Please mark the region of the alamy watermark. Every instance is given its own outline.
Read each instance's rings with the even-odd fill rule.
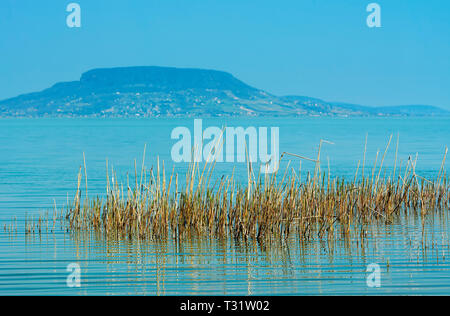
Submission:
[[[261,127],[257,128],[252,126],[245,129],[242,127],[230,127],[220,128],[216,126],[211,126],[203,130],[203,123],[202,119],[194,119],[194,133],[187,127],[177,127],[172,130],[170,138],[179,140],[172,146],[171,153],[171,157],[174,162],[232,162],[242,163],[247,162],[255,163],[259,161],[262,164],[260,168],[261,173],[273,173],[277,171],[279,167],[279,127],[270,127],[270,152],[269,149],[269,127]]]
[[[67,286],[72,288],[75,287],[81,287],[81,269],[79,264],[77,263],[71,263],[67,265],[66,271],[71,273],[67,276],[66,282]]]
[[[368,12],[370,12],[366,20],[367,26],[370,28],[377,27],[377,28],[381,27],[381,8],[379,4],[377,3],[371,3],[367,5],[366,10]]]
[[[73,27],[80,28],[81,26],[81,8],[79,4],[77,3],[71,3],[67,5],[66,10],[66,11],[70,13],[67,17],[66,19],[66,23],[69,28],[75,28]]]
[[[367,267],[366,272],[369,273],[366,279],[366,283],[368,287],[373,288],[377,288],[381,287],[381,268],[378,264],[374,263],[373,264],[369,264]]]

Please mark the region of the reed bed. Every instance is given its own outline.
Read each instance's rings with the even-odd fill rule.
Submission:
[[[166,173],[164,163],[157,162],[156,168],[148,170],[144,167],[145,151],[139,173],[135,160],[134,183],[127,181],[126,185],[119,183],[115,171],[109,172],[108,161],[106,165],[106,193],[104,197],[89,198],[86,165],[83,154],[84,168],[80,166],[75,197],[64,209],[57,211],[56,206],[51,214],[37,218],[25,218],[25,234],[30,234],[53,231],[58,222],[68,231],[77,233],[88,232],[121,238],[162,240],[167,238],[214,237],[261,240],[274,239],[285,239],[294,234],[302,240],[318,238],[332,238],[338,235],[346,237],[357,231],[363,239],[366,226],[397,223],[412,216],[421,217],[423,226],[428,215],[446,215],[450,205],[449,182],[445,170],[445,164],[448,148],[444,154],[443,161],[435,179],[427,179],[416,173],[417,156],[409,158],[404,169],[397,166],[398,139],[393,170],[387,178],[384,160],[392,139],[392,135],[377,167],[378,155],[370,172],[365,171],[366,149],[361,169],[359,161],[353,180],[331,176],[330,172],[321,172],[320,160],[321,140],[316,160],[284,152],[280,160],[290,158],[313,161],[315,165],[314,172],[307,173],[305,180],[300,178],[301,170],[294,170],[288,161],[286,170],[269,175],[260,173],[255,176],[252,164],[247,164],[247,185],[242,185],[235,180],[234,173],[218,178],[213,176],[215,163],[191,163],[183,186],[179,185],[180,179],[173,169],[170,175]],[[3,228],[9,232],[18,231],[15,218],[10,226]],[[82,185],[86,191],[82,198]]]
[[[171,175],[165,173],[164,163],[160,164],[159,159],[155,169],[146,170],[144,166],[145,153],[139,173],[135,162],[135,172],[134,183],[124,185],[117,182],[115,174],[106,174],[106,197],[87,198],[87,180],[86,165],[79,170],[77,191],[73,201],[63,216],[68,231],[92,231],[103,234],[142,239],[184,238],[196,236],[224,237],[250,239],[287,238],[294,233],[304,240],[317,237],[321,238],[350,233],[351,227],[360,227],[362,235],[364,227],[375,223],[390,224],[400,219],[420,215],[424,220],[428,215],[447,212],[450,204],[449,185],[445,170],[446,149],[441,167],[435,179],[426,179],[416,173],[417,156],[409,158],[403,170],[397,168],[397,152],[393,170],[389,177],[383,176],[385,156],[391,142],[392,136],[379,165],[375,164],[367,177],[364,170],[365,152],[362,170],[358,166],[353,180],[330,176],[330,172],[321,172],[320,161],[320,143],[317,159],[312,159],[284,152],[281,159],[290,157],[315,161],[315,169],[302,181],[299,176],[300,171],[296,171],[288,165],[284,171],[269,175],[259,174],[255,176],[251,162],[247,164],[248,178],[246,187],[237,183],[233,174],[213,180],[214,163],[192,163],[186,175],[185,185],[179,186],[179,176],[172,170]],[[82,198],[81,192],[83,173],[85,177],[86,198]]]

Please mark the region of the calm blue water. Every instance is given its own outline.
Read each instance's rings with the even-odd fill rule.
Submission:
[[[68,194],[71,199],[76,191],[78,169],[83,163],[83,151],[86,157],[89,196],[104,193],[106,182],[106,158],[116,172],[119,181],[126,181],[127,172],[134,176],[134,158],[141,165],[143,148],[147,145],[145,165],[149,168],[156,163],[158,156],[169,174],[174,166],[177,173],[183,174],[189,166],[185,163],[173,164],[170,153],[174,141],[169,137],[173,128],[184,125],[193,131],[193,119],[7,119],[0,122],[0,294],[146,294],[150,295],[191,294],[237,294],[248,295],[283,294],[450,294],[449,235],[448,216],[429,219],[425,224],[425,240],[419,219],[375,229],[364,248],[356,240],[338,241],[332,247],[319,239],[304,245],[297,240],[288,240],[280,245],[238,244],[229,240],[203,240],[180,244],[172,243],[131,242],[124,240],[106,240],[98,236],[76,236],[57,229],[52,233],[25,237],[21,228],[25,215],[38,214],[65,205]],[[320,138],[330,141],[335,145],[324,144],[321,152],[322,170],[328,171],[328,160],[332,174],[352,178],[360,159],[362,163],[366,133],[368,137],[365,172],[369,174],[379,149],[378,165],[391,133],[393,138],[385,160],[386,176],[390,175],[394,161],[397,133],[400,139],[397,166],[405,166],[408,157],[418,155],[417,174],[432,178],[439,170],[446,145],[450,143],[450,118],[321,118],[289,119],[276,118],[240,119],[216,119],[203,120],[204,128],[211,126],[280,127],[280,153],[286,151],[315,159]],[[246,164],[224,163],[216,165],[216,175],[230,175],[235,167],[235,177],[245,182],[247,175]],[[380,288],[369,288],[366,283],[366,266],[372,263],[379,264],[382,272]],[[71,288],[66,285],[68,263],[78,263],[81,267],[81,288]],[[4,224],[9,225],[15,215],[19,228],[17,235],[3,231]],[[301,168],[303,174],[314,169],[314,163],[303,161]],[[293,159],[290,166],[299,169],[299,161]],[[287,161],[283,161],[280,169],[286,166]]]

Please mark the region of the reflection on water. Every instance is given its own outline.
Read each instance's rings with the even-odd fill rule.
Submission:
[[[253,240],[201,239],[146,241],[113,238],[95,233],[69,233],[59,229],[52,233],[32,234],[25,237],[19,223],[18,232],[2,232],[0,240],[3,251],[0,263],[0,294],[81,294],[85,295],[104,294],[191,295],[231,295],[362,294],[450,294],[449,235],[448,218],[442,214],[430,219],[423,226],[418,217],[407,222],[368,227],[366,237],[357,236],[359,229],[353,228],[349,238],[317,239],[304,242],[294,236],[288,240],[270,239],[263,243]],[[78,263],[81,267],[81,288],[67,288],[66,280],[69,273],[65,269],[69,263]],[[379,264],[382,271],[380,288],[368,288],[366,267],[372,263]]]

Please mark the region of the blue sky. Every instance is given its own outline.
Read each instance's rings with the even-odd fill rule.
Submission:
[[[207,68],[227,71],[249,84],[278,95],[295,94],[321,98],[330,101],[339,101],[369,105],[428,104],[450,109],[450,0],[436,0],[367,0],[220,0],[72,0],[0,0],[0,99],[46,88],[59,81],[78,80],[82,72],[99,67],[146,65]],[[71,2],[79,3],[82,10],[82,28],[72,30],[66,26],[66,6]],[[371,1],[381,5],[381,28],[368,28],[366,7]]]

